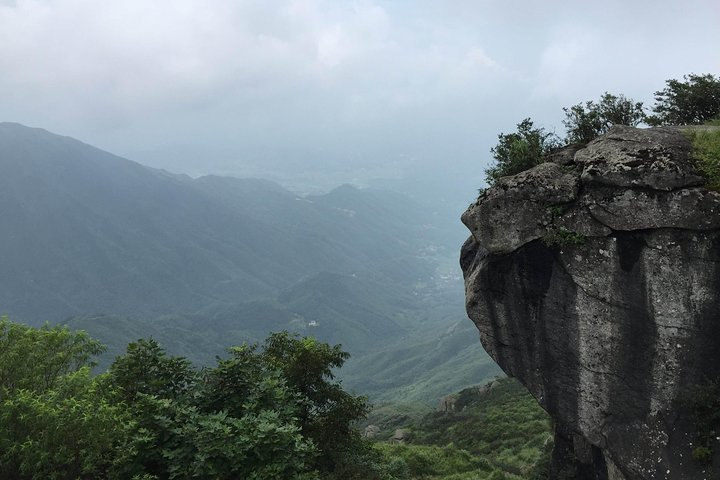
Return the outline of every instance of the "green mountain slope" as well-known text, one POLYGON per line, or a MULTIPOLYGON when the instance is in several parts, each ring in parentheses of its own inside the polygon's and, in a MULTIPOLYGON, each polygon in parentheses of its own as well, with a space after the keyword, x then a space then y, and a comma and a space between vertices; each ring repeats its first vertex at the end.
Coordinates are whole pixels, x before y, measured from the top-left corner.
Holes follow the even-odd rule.
POLYGON ((477 343, 477 335, 465 317, 456 257, 457 229, 448 226, 447 216, 395 192, 342 186, 326 194, 301 197, 270 181, 209 176, 197 179, 148 168, 69 138, 16 124, 0 123, 0 253, 0 313, 33 324, 62 321, 88 332, 108 345, 108 351, 101 361, 106 365, 132 341, 144 336, 158 339, 172 354, 185 356, 200 364, 210 364, 231 345, 263 339, 269 332, 286 329, 341 345, 354 356, 342 376, 349 387, 380 402, 394 396, 409 401, 435 402, 440 395, 481 381, 497 371, 477 343))
POLYGON ((403 406, 388 405, 374 410, 363 424, 373 424, 377 430, 378 449, 398 468, 397 479, 434 480, 534 480, 545 478, 552 444, 550 419, 523 386, 513 379, 503 378, 483 387, 467 388, 451 396, 455 406, 448 411, 425 412, 403 406), (404 441, 400 444, 386 442, 398 427, 404 430, 404 441))
MULTIPOLYGON (((395 322, 393 316, 405 311, 403 306, 393 302, 372 301, 380 296, 372 293, 377 284, 358 277, 321 273, 297 284, 274 299, 255 300, 227 306, 216 306, 195 314, 172 314, 147 318, 143 317, 112 315, 91 315, 70 317, 62 322, 74 330, 85 330, 108 347, 108 351, 100 357, 100 367, 107 367, 114 357, 122 353, 127 343, 145 337, 152 337, 164 346, 171 354, 185 356, 197 364, 206 365, 213 364, 217 355, 222 356, 230 346, 261 341, 269 332, 285 330, 313 336, 323 341, 341 344, 359 358, 385 339, 397 337, 406 333, 407 329, 395 322)), ((383 293, 396 292, 399 298, 403 295, 402 289, 392 289, 389 284, 383 293)))
POLYGON ((281 250, 281 245, 271 245, 277 231, 234 212, 217 208, 215 203, 191 191, 175 177, 151 170, 68 138, 13 124, 1 124, 0 131, 0 221, 5 228, 0 240, 0 260, 3 273, 0 288, 0 303, 4 312, 26 320, 54 319, 74 313, 108 312, 119 313, 160 313, 189 309, 227 297, 231 293, 247 297, 271 292, 271 285, 283 277, 284 266, 274 261, 261 262, 261 253, 281 250))
MULTIPOLYGON (((148 315, 194 311, 216 304, 233 304, 254 298, 270 296, 304 278, 324 271, 348 274, 412 257, 411 275, 426 275, 431 269, 415 256, 427 241, 412 234, 417 228, 410 219, 421 214, 418 206, 405 223, 400 212, 414 207, 408 202, 350 215, 322 197, 303 199, 270 182, 209 177, 196 180, 147 168, 69 138, 15 124, 1 123, 0 128, 0 222, 5 228, 0 240, 0 310, 25 321, 57 320, 70 315, 102 313, 148 315), (399 241, 398 233, 406 230, 408 241, 399 241)), ((359 198, 375 194, 347 187, 359 198)))
POLYGON ((491 378, 502 373, 482 348, 479 342, 477 331, 470 321, 462 320, 445 327, 444 331, 434 328, 427 328, 407 336, 370 354, 352 359, 348 362, 342 374, 350 388, 368 394, 375 403, 391 402, 419 402, 428 403, 434 406, 440 398, 446 394, 476 384, 484 379, 491 378), (373 375, 364 375, 365 372, 373 372, 373 375))

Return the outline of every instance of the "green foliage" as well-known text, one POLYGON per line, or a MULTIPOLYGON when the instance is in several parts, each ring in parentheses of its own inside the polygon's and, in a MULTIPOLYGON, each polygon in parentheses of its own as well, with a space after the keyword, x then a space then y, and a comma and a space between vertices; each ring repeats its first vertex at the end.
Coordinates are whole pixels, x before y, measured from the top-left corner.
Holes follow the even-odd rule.
POLYGON ((409 468, 406 478, 439 479, 443 480, 540 478, 545 471, 551 440, 551 431, 549 417, 519 383, 508 378, 496 381, 490 389, 473 387, 458 393, 455 412, 433 412, 407 426, 412 429, 412 444, 390 445, 379 444, 379 448, 389 460, 400 458, 409 468))
POLYGON ((341 367, 348 355, 338 346, 331 346, 309 337, 300 337, 283 332, 270 335, 262 348, 245 345, 230 349, 230 358, 219 361, 216 368, 204 370, 200 375, 190 374, 185 359, 171 358, 154 342, 145 342, 131 345, 126 356, 119 358, 110 369, 112 378, 116 378, 125 398, 133 399, 139 417, 137 435, 138 462, 142 471, 162 477, 169 471, 169 478, 290 478, 313 471, 332 472, 343 454, 360 439, 351 424, 366 412, 365 399, 345 393, 339 384, 333 381, 332 369, 341 367), (145 377, 136 368, 143 365, 151 366, 150 374, 145 377))
POLYGON ((585 243, 587 239, 585 235, 554 224, 554 221, 567 213, 572 206, 571 204, 558 204, 550 206, 546 209, 551 218, 551 224, 546 227, 546 232, 541 239, 546 246, 556 246, 581 245, 585 243))
POLYGON ((551 132, 547 132, 542 128, 533 128, 533 123, 529 117, 517 124, 517 131, 509 134, 502 133, 498 135, 499 143, 490 150, 496 162, 495 165, 485 170, 487 183, 492 186, 499 178, 516 174, 529 169, 543 162, 546 155, 555 148, 559 147, 560 143, 556 135, 551 132))
POLYGON ((102 472, 111 472, 122 453, 132 421, 122 405, 116 405, 105 396, 111 391, 104 376, 91 378, 89 373, 90 357, 102 351, 101 345, 91 339, 83 332, 72 332, 65 328, 44 326, 38 329, 11 322, 3 317, 0 321, 0 478, 28 479, 35 478, 59 479, 72 478, 97 478, 102 472))
POLYGON ((333 472, 323 476, 323 480, 398 480, 407 477, 407 466, 404 460, 398 457, 388 458, 369 441, 356 439, 351 447, 343 450, 335 459, 335 466, 333 472))
POLYGON ((0 317, 0 400, 16 391, 22 389, 37 393, 41 393, 53 388, 64 375, 77 371, 88 363, 91 357, 98 354, 103 350, 102 345, 92 339, 84 332, 72 332, 65 327, 44 325, 40 328, 34 328, 9 321, 6 317, 0 317))
POLYGON ((332 478, 366 478, 351 473, 373 472, 377 480, 391 479, 381 456, 363 441, 351 425, 367 411, 365 399, 347 394, 333 378, 333 369, 340 368, 349 355, 338 346, 331 346, 308 337, 293 336, 285 332, 271 335, 263 347, 245 345, 231 349, 228 359, 219 360, 216 367, 197 371, 186 358, 169 356, 154 340, 139 340, 128 345, 126 354, 117 358, 107 373, 91 378, 89 358, 102 348, 84 333, 74 333, 63 327, 34 329, 2 319, 0 323, 0 379, 0 478, 26 479, 45 478, 55 480, 96 478, 154 480, 197 478, 210 480, 243 478, 254 480, 277 479, 311 480, 323 475, 332 478))
POLYGON ((551 205, 546 208, 547 212, 550 213, 551 217, 553 220, 562 216, 566 213, 572 208, 573 204, 571 203, 562 203, 558 204, 551 205))
POLYGON ((580 233, 561 227, 557 228, 549 228, 546 233, 542 238, 543 243, 548 246, 582 245, 587 241, 587 237, 580 233))
POLYGON ((648 117, 647 122, 651 125, 687 125, 700 124, 716 118, 720 115, 720 77, 716 77, 711 74, 691 74, 683 76, 684 80, 670 79, 666 81, 666 87, 662 90, 655 92, 656 103, 653 108, 654 115, 648 117))
POLYGON ((703 131, 691 132, 690 135, 693 146, 693 156, 700 171, 705 175, 708 180, 706 187, 716 191, 720 191, 720 129, 713 131, 703 131))
POLYGON ((692 450, 692 459, 700 463, 707 463, 711 462, 713 453, 711 448, 700 446, 702 447, 697 447, 692 450))
POLYGON ((352 427, 353 423, 366 415, 368 411, 367 400, 363 397, 356 397, 344 391, 339 383, 332 381, 334 377, 332 369, 341 367, 349 357, 348 353, 343 351, 340 345, 331 346, 310 337, 301 337, 285 332, 271 334, 266 341, 261 358, 267 365, 280 371, 291 389, 301 397, 299 416, 300 426, 304 436, 312 440, 320 452, 317 465, 320 470, 333 471, 336 461, 335 454, 346 449, 350 445, 357 434, 352 427))
POLYGON ((203 374, 204 380, 196 402, 202 410, 207 412, 224 411, 233 416, 240 417, 249 413, 257 414, 267 410, 281 413, 287 419, 299 416, 302 397, 290 389, 285 378, 280 371, 261 360, 256 346, 243 345, 229 349, 231 358, 219 360, 217 367, 205 370, 203 374))
POLYGON ((223 411, 207 413, 188 403, 142 395, 137 411, 139 425, 133 437, 134 459, 128 466, 127 474, 151 473, 160 478, 177 479, 194 478, 211 480, 243 478, 254 479, 284 478, 293 479, 305 478, 311 471, 311 464, 315 451, 312 443, 302 437, 297 426, 279 412, 269 410, 234 417, 223 411))
POLYGON ((550 468, 552 460, 553 446, 553 442, 547 441, 541 451, 539 459, 535 463, 527 477, 530 480, 552 480, 549 478, 550 472, 550 468))
POLYGON ((692 452, 693 458, 697 461, 705 463, 711 461, 714 453, 713 447, 716 443, 716 439, 720 434, 720 381, 714 380, 699 384, 690 389, 684 397, 683 403, 690 411, 696 431, 695 447, 692 452))
POLYGON ((194 371, 189 361, 181 357, 171 357, 167 355, 157 342, 151 339, 141 339, 131 343, 127 347, 127 354, 117 358, 110 368, 109 373, 114 384, 119 387, 124 400, 131 403, 136 399, 139 394, 154 395, 160 398, 176 398, 185 393, 190 387, 194 379, 194 371))
POLYGON ((598 136, 604 134, 612 125, 621 125, 636 126, 644 121, 645 115, 642 102, 635 102, 622 95, 613 95, 605 92, 597 103, 593 101, 588 101, 584 104, 580 103, 570 107, 563 108, 566 117, 563 123, 567 129, 566 143, 586 144, 598 136))
POLYGON ((466 404, 462 411, 450 414, 436 413, 429 415, 425 420, 421 428, 414 430, 419 443, 444 445, 451 443, 472 453, 493 458, 495 464, 502 467, 515 474, 529 470, 539 458, 543 446, 550 437, 549 417, 519 383, 513 380, 506 379, 498 382, 497 386, 482 394, 475 394, 476 400, 466 404))
POLYGON ((386 403, 382 404, 375 404, 365 419, 360 422, 359 426, 362 428, 373 425, 379 428, 374 438, 384 440, 391 438, 396 429, 403 428, 419 421, 426 415, 432 411, 430 407, 421 403, 386 403))
POLYGON ((487 460, 474 455, 467 451, 456 447, 451 444, 445 446, 427 445, 393 444, 376 444, 376 447, 383 455, 392 460, 396 467, 395 475, 400 478, 415 479, 421 479, 441 477, 446 478, 452 474, 454 479, 457 474, 473 474, 473 478, 489 478, 494 469, 487 460))
POLYGON ((99 478, 113 472, 117 463, 121 460, 133 421, 124 406, 111 403, 103 392, 105 386, 100 378, 90 379, 88 368, 57 379, 55 388, 40 393, 22 389, 0 402, 0 478, 29 479, 90 479, 99 478))

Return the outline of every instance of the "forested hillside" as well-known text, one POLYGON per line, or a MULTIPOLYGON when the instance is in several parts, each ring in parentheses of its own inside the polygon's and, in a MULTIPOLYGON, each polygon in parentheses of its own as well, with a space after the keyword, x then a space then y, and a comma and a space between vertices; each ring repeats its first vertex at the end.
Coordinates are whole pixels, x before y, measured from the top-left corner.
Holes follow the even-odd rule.
POLYGON ((375 409, 362 424, 376 441, 376 445, 390 464, 395 466, 395 474, 398 479, 431 480, 513 480, 518 479, 543 480, 547 478, 547 469, 552 443, 550 419, 518 381, 505 378, 485 385, 472 387, 446 396, 437 411, 428 412, 416 407, 389 404, 375 409))
POLYGON ((481 388, 471 388, 454 395, 444 411, 423 415, 427 408, 416 407, 401 415, 398 405, 378 408, 362 423, 370 408, 366 398, 348 393, 334 376, 350 356, 340 347, 285 332, 273 333, 260 344, 238 344, 210 366, 200 368, 184 357, 171 355, 152 338, 130 342, 101 374, 91 376, 90 369, 104 346, 89 336, 60 326, 32 328, 0 318, 0 478, 24 479, 118 479, 157 480, 193 478, 215 480, 242 478, 304 480, 516 479, 542 471, 549 438, 547 417, 518 383, 502 380, 481 388), (404 428, 400 444, 387 442, 395 428, 404 428), (374 421, 375 435, 362 437, 360 428, 374 421))
POLYGON ((211 176, 196 179, 148 168, 69 138, 13 123, 1 123, 0 128, 0 222, 6 228, 0 239, 0 313, 36 326, 46 321, 86 330, 109 347, 99 359, 99 371, 107 367, 129 342, 152 335, 173 354, 185 356, 200 365, 210 365, 232 344, 260 341, 273 331, 289 330, 341 345, 354 355, 344 376, 349 387, 378 397, 402 390, 402 398, 432 402, 447 391, 466 386, 497 372, 472 336, 445 334, 464 317, 460 280, 455 261, 458 225, 438 207, 394 192, 343 185, 323 195, 300 196, 270 181, 211 176), (396 376, 398 352, 404 352, 415 366, 396 376), (449 377, 443 374, 461 364, 465 374, 449 377), (461 349, 448 348, 461 342, 461 349))
POLYGON ((443 247, 443 237, 421 219, 422 208, 407 199, 382 192, 360 190, 347 186, 323 196, 300 197, 271 182, 213 177, 194 179, 148 168, 68 138, 15 124, 0 124, 0 221, 6 230, 0 241, 3 276, 0 300, 3 311, 26 321, 56 321, 73 314, 147 314, 186 313, 221 304, 234 304, 261 296, 273 295, 303 279, 320 273, 359 274, 369 271, 411 284, 433 275, 433 264, 421 258, 423 252, 443 247))

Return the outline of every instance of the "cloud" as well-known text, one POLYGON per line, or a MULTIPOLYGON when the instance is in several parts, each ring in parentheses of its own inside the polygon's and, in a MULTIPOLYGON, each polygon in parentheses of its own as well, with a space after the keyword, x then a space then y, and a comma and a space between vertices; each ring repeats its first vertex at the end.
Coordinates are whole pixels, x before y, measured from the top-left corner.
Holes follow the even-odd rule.
POLYGON ((644 96, 661 87, 664 79, 692 71, 720 70, 713 46, 720 42, 718 7, 710 0, 691 0, 680 16, 676 1, 659 8, 657 2, 577 4, 562 2, 504 2, 497 0, 400 1, 366 0, 339 2, 332 0, 170 0, 106 2, 99 0, 0 0, 0 110, 4 118, 56 130, 154 165, 194 172, 273 172, 290 177, 302 172, 347 170, 348 179, 360 172, 378 172, 381 165, 405 165, 409 175, 418 171, 418 165, 439 169, 451 164, 458 169, 481 165, 498 131, 508 131, 525 116, 558 125, 562 106, 596 97, 606 90, 644 96))
MULTIPOLYGON (((440 82, 457 74, 457 68, 462 68, 463 54, 478 67, 493 67, 496 63, 479 46, 450 44, 428 51, 415 45, 426 32, 408 30, 391 19, 383 7, 370 1, 339 7, 330 2, 295 0, 275 3, 274 9, 252 1, 218 1, 210 3, 193 0, 100 2, 91 0, 67 0, 63 1, 19 0, 15 6, 0 6, 0 84, 6 90, 17 92, 16 105, 25 104, 30 98, 39 103, 53 104, 79 120, 86 114, 93 121, 103 118, 112 126, 115 120, 132 121, 135 115, 151 113, 167 114, 229 101, 237 105, 263 103, 271 95, 311 90, 347 93, 349 106, 368 101, 386 102, 409 97, 405 87, 423 77, 421 84, 440 82), (448 64, 452 61, 459 62, 457 67, 448 64)), ((428 94, 415 91, 417 101, 428 94)), ((443 45, 444 38, 435 38, 436 45, 443 45)))
POLYGON ((549 44, 542 53, 540 59, 540 64, 537 74, 537 82, 534 90, 537 95, 555 95, 577 85, 577 75, 582 68, 587 58, 590 58, 596 40, 591 34, 585 31, 566 34, 560 39, 549 44))

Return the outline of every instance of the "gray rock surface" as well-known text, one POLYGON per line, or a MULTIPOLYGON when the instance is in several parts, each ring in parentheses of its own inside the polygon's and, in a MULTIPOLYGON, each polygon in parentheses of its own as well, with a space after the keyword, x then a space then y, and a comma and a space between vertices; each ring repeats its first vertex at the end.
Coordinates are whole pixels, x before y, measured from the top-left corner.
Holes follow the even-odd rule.
POLYGON ((690 155, 690 142, 679 130, 670 128, 639 129, 625 126, 614 126, 604 135, 590 142, 587 147, 575 153, 575 162, 583 166, 582 179, 583 183, 605 185, 617 187, 643 187, 667 191, 682 187, 703 185, 704 179, 694 167, 690 155))
POLYGON ((550 207, 570 202, 576 199, 580 183, 577 173, 568 172, 559 164, 547 162, 514 176, 501 178, 495 185, 482 193, 480 199, 463 214, 462 221, 485 247, 495 253, 505 253, 510 252, 530 241, 542 237, 546 230, 542 222, 550 207), (515 212, 513 216, 507 215, 509 211, 515 212))
POLYGON ((436 411, 446 413, 455 411, 457 399, 457 395, 453 394, 447 395, 442 397, 439 402, 438 407, 436 411))
POLYGON ((676 129, 615 128, 574 155, 582 169, 571 171, 553 162, 500 181, 467 210, 462 219, 473 234, 462 248, 461 265, 465 276, 467 313, 479 329, 484 347, 507 374, 520 379, 556 421, 556 439, 552 470, 553 478, 645 480, 720 478, 720 443, 714 450, 714 467, 691 459, 697 434, 686 396, 698 385, 720 378, 720 194, 706 190, 692 163, 689 144, 676 129), (560 242, 548 246, 548 235, 561 231, 560 242))
POLYGON ((604 189, 591 192, 583 199, 594 219, 613 230, 622 230, 626 231, 663 228, 678 228, 700 230, 711 230, 720 228, 720 194, 700 188, 688 188, 669 192, 629 189, 622 190, 604 189))
POLYGON ((380 432, 380 428, 376 425, 369 425, 367 426, 366 426, 363 432, 363 437, 365 438, 372 439, 376 438, 379 434, 380 432))
POLYGON ((410 433, 410 429, 396 429, 391 439, 391 443, 402 444, 406 443, 408 439, 410 433))

